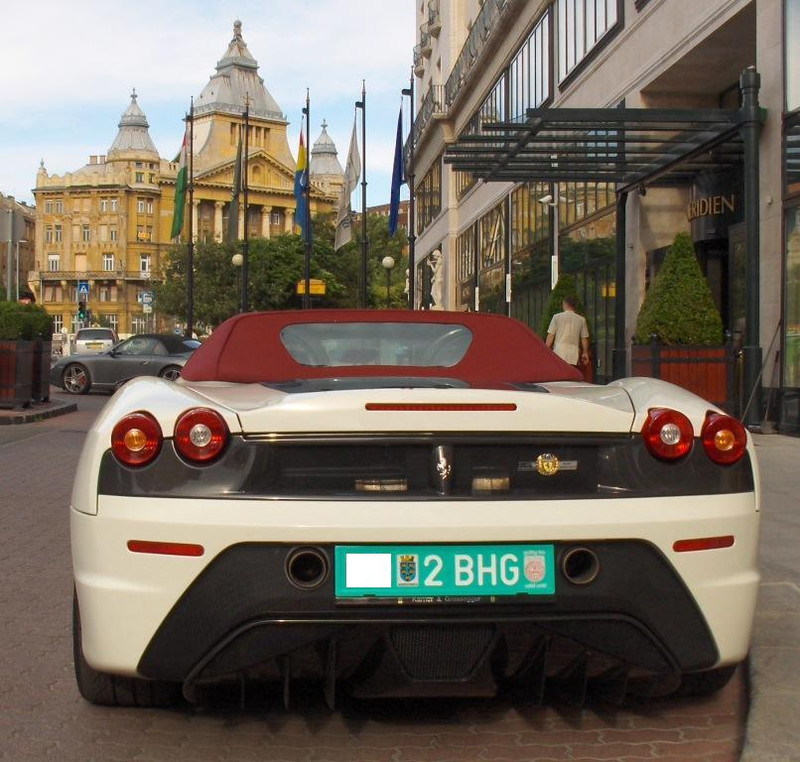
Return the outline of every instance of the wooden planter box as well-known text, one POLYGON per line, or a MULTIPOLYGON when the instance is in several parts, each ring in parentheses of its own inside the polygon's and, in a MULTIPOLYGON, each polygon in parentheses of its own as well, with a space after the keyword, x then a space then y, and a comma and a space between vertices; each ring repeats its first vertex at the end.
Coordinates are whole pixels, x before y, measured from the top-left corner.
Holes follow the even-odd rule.
POLYGON ((679 345, 663 345, 654 341, 647 345, 633 345, 631 355, 631 375, 657 378, 680 386, 724 409, 731 414, 736 414, 734 387, 734 353, 731 345, 707 346, 679 345))
POLYGON ((48 401, 50 398, 50 370, 52 347, 52 341, 38 338, 34 342, 32 362, 32 391, 31 396, 34 402, 43 401, 48 401))
POLYGON ((15 340, 0 340, 0 407, 6 408, 25 407, 29 406, 32 396, 33 362, 33 350, 34 342, 19 339, 15 340))

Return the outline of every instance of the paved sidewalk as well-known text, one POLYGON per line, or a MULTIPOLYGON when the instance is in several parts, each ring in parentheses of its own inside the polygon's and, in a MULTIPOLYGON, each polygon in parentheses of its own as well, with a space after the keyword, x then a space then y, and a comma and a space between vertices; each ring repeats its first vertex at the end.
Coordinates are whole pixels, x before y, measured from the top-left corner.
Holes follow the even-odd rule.
POLYGON ((35 402, 24 408, 0 408, 0 426, 29 423, 76 411, 78 403, 52 398, 46 402, 35 402))
POLYGON ((742 762, 800 762, 800 438, 774 435, 754 435, 762 482, 762 526, 760 548, 761 585, 750 658, 750 685, 751 696, 745 747, 741 758, 742 762))

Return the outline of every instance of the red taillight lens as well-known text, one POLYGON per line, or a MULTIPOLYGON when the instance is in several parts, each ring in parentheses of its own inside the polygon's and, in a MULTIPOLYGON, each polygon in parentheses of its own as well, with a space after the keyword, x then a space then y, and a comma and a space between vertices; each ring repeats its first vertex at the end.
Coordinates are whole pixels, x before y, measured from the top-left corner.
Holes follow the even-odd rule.
POLYGON ((701 434, 703 446, 710 459, 716 463, 726 465, 738 462, 743 456, 746 450, 747 438, 745 429, 740 422, 729 416, 713 412, 709 412, 706 417, 701 434))
POLYGON ((642 429, 642 435, 646 446, 649 452, 656 457, 665 460, 676 460, 686 455, 691 449, 693 442, 693 428, 691 423, 685 415, 677 411, 665 408, 655 408, 650 410, 642 429))
POLYGON ((206 463, 212 460, 222 453, 229 439, 228 427, 220 414, 210 409, 204 408, 197 408, 184 412, 178 420, 175 427, 174 438, 175 446, 179 454, 187 460, 200 463, 206 463))
POLYGON ((152 461, 159 453, 163 442, 163 438, 160 426, 152 415, 142 412, 137 412, 124 417, 115 426, 112 432, 111 441, 112 451, 117 459, 126 466, 142 466, 152 461))

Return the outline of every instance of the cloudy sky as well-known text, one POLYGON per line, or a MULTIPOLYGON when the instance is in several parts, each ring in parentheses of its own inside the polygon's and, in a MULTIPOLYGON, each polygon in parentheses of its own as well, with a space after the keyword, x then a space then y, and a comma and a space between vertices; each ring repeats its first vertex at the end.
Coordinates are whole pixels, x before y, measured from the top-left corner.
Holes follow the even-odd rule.
MULTIPOLYGON (((85 165, 90 154, 105 154, 116 136, 120 115, 128 107, 133 87, 150 124, 150 134, 163 158, 173 158, 180 148, 184 116, 192 96, 199 96, 233 37, 233 21, 241 19, 244 39, 259 65, 259 74, 289 121, 289 143, 295 155, 307 87, 311 96, 311 143, 319 136, 324 118, 344 166, 353 123, 354 104, 361 96, 362 79, 367 83, 367 205, 388 203, 400 91, 409 84, 414 40, 414 0, 183 0, 138 0, 129 4, 92 0, 32 0, 27 3, 4 3, 0 90, 0 192, 33 204, 32 190, 41 159, 50 174, 63 174, 85 165)), ((360 187, 353 197, 353 209, 360 209, 360 187)), ((405 123, 408 130, 408 102, 405 98, 405 123)))

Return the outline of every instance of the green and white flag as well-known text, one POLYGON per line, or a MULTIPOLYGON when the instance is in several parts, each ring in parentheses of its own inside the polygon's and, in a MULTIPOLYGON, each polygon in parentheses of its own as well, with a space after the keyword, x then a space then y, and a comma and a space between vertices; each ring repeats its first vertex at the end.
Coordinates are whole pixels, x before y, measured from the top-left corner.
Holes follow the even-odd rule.
POLYGON ((188 183, 188 124, 185 132, 180 154, 178 173, 176 180, 176 184, 173 219, 170 238, 173 239, 180 235, 183 227, 185 210, 186 194, 188 183))

